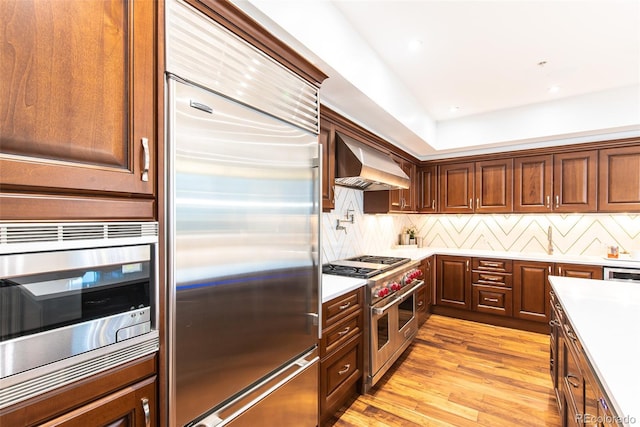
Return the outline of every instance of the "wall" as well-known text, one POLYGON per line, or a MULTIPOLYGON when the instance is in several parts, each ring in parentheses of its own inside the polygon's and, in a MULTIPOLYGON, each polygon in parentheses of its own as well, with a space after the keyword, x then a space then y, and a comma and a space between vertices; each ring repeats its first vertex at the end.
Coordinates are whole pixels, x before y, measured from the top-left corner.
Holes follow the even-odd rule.
POLYGON ((499 215, 448 214, 426 215, 364 215, 363 210, 363 191, 336 186, 336 208, 331 212, 322 214, 323 263, 363 254, 382 254, 398 243, 398 236, 407 225, 416 225, 419 235, 424 238, 423 246, 508 251, 531 253, 546 253, 548 226, 552 227, 554 254, 604 256, 608 244, 616 244, 623 250, 640 249, 640 214, 575 214, 519 215, 515 214, 499 215), (354 224, 345 223, 346 231, 336 230, 336 219, 346 219, 347 210, 353 210, 354 224))

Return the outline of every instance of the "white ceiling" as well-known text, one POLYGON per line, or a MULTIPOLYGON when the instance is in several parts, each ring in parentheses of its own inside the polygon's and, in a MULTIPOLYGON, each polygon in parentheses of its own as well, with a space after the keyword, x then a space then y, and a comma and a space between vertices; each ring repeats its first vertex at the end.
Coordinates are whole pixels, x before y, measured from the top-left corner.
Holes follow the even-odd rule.
POLYGON ((640 0, 497 0, 419 0, 409 1, 387 0, 237 0, 237 4, 273 33, 317 65, 330 76, 321 87, 321 99, 326 104, 420 158, 438 157, 438 153, 467 152, 517 146, 529 143, 581 142, 577 138, 640 134, 640 0), (413 40, 420 40, 420 48, 412 50, 408 45, 413 40), (551 86, 558 86, 557 92, 549 93, 551 86))

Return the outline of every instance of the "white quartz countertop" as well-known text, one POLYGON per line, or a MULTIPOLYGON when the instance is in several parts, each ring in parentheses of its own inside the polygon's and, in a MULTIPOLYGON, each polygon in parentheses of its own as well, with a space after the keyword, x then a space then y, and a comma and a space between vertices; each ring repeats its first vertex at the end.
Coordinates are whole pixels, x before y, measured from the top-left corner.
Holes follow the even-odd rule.
POLYGON ((323 274, 322 277, 322 302, 324 303, 332 299, 340 296, 360 287, 365 285, 368 281, 366 279, 358 278, 353 278, 335 275, 323 274))
POLYGON ((625 426, 638 425, 640 416, 640 284, 550 276, 550 283, 565 311, 567 317, 573 326, 588 358, 604 389, 625 426))

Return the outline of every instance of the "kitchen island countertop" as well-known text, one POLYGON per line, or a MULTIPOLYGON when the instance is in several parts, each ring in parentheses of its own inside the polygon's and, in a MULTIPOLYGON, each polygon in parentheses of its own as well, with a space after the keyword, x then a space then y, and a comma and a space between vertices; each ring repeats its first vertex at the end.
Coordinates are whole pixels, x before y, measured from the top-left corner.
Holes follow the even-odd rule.
POLYGON ((640 285, 635 283, 595 280, 550 276, 551 285, 576 333, 588 359, 618 415, 625 426, 636 425, 640 420, 640 336, 637 329, 640 324, 640 285))

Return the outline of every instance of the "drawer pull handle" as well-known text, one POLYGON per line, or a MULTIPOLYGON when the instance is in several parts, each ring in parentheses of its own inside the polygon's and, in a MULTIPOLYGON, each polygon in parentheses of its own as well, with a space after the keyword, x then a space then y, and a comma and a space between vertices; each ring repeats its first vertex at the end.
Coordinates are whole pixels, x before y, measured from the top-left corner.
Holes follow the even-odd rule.
POLYGON ((432 200, 432 205, 431 209, 434 210, 435 210, 435 199, 432 200))
POLYGON ((481 278, 486 280, 491 281, 497 282, 502 281, 503 278, 499 276, 495 276, 481 275, 481 278))
POLYGON ((349 330, 350 332, 350 327, 346 327, 345 329, 339 332, 338 333, 339 336, 343 336, 347 334, 348 334, 349 330))
POLYGON ((489 262, 485 262, 483 263, 485 266, 492 267, 496 267, 496 268, 500 267, 500 265, 499 263, 489 262))
POLYGON ((553 327, 558 326, 560 326, 560 323, 556 320, 551 320, 549 323, 549 325, 553 327))
POLYGON ((560 206, 560 202, 559 195, 556 195, 555 198, 555 208, 559 208, 560 206))
POLYGON ((548 194, 546 197, 546 208, 549 209, 551 208, 550 201, 550 197, 548 194))
POLYGON ((487 301, 497 303, 498 301, 498 299, 496 298, 489 298, 485 297, 484 300, 485 301, 487 301))
POLYGON ((346 373, 350 370, 350 364, 345 364, 343 368, 339 371, 338 372, 339 375, 342 375, 346 373))
POLYGON ((348 308, 349 306, 350 308, 351 303, 349 300, 347 303, 339 306, 340 311, 341 310, 344 310, 348 308))
POLYGON ((566 379, 567 377, 567 382, 574 388, 578 388, 581 386, 578 384, 579 378, 576 376, 571 374, 567 374, 566 379), (575 383, 573 382, 574 380, 575 382, 575 383))
POLYGON ((422 301, 423 300, 419 301, 417 305, 419 306, 417 307, 420 307, 425 303, 422 301))
POLYGON ((142 398, 141 401, 145 422, 145 427, 150 427, 151 423, 150 416, 150 411, 149 402, 148 398, 142 398))

